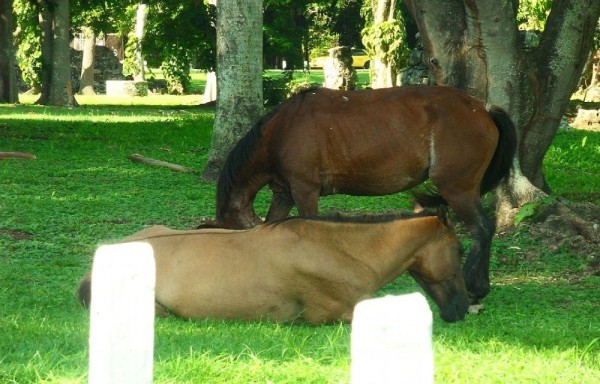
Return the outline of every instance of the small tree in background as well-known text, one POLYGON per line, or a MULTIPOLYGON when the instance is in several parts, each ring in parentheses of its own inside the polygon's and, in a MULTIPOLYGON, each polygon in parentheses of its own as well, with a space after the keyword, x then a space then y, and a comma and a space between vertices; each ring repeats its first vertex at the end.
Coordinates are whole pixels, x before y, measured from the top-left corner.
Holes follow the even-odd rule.
POLYGON ((407 64, 410 52, 407 44, 406 34, 402 16, 396 0, 378 0, 370 2, 371 6, 365 6, 363 10, 367 23, 363 31, 363 43, 371 59, 371 87, 376 88, 394 87, 397 83, 397 72, 407 64))
POLYGON ((71 75, 69 37, 69 0, 42 0, 39 8, 40 24, 42 32, 41 38, 42 66, 42 84, 41 95, 35 104, 49 105, 74 106, 78 105, 73 93, 71 75))
POLYGON ((14 103, 18 102, 18 96, 16 80, 15 60, 15 56, 13 40, 13 29, 14 31, 13 19, 12 0, 3 0, 0 4, 0 102, 7 103, 14 103))

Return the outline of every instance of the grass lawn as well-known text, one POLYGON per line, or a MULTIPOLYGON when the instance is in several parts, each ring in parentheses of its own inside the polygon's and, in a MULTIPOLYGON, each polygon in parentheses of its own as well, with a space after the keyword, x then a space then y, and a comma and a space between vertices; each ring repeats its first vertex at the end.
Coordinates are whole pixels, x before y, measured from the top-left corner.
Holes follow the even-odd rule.
MULTIPOLYGON (((77 97, 82 107, 71 109, 27 105, 0 105, 0 151, 26 151, 37 155, 37 160, 0 160, 0 383, 83 383, 87 381, 88 313, 77 304, 75 290, 79 279, 89 270, 96 246, 158 223, 182 230, 195 226, 202 217, 214 216, 215 184, 201 181, 197 175, 177 173, 128 161, 127 156, 134 153, 202 170, 207 158, 215 109, 196 107, 201 95, 183 96, 156 96, 131 100, 77 97)), ((600 376, 600 277, 582 276, 585 260, 569 252, 546 250, 523 229, 495 238, 492 265, 492 292, 485 300, 486 311, 451 325, 440 320, 434 305, 433 339, 435 355, 435 380, 440 383, 594 383, 600 376), (530 250, 541 250, 535 258, 524 257, 530 250)), ((350 325, 315 326, 213 321, 189 321, 171 318, 156 320, 155 383, 348 383, 350 325)), ((557 194, 578 201, 600 203, 600 133, 561 130, 549 152, 545 166, 548 179, 557 194)), ((397 195, 375 198, 338 196, 322 199, 323 210, 367 210, 377 212, 408 206, 409 197, 397 195)), ((381 290, 380 294, 398 294, 418 290, 417 283, 403 276, 381 290)), ((257 211, 264 215, 270 195, 260 192, 257 211)))

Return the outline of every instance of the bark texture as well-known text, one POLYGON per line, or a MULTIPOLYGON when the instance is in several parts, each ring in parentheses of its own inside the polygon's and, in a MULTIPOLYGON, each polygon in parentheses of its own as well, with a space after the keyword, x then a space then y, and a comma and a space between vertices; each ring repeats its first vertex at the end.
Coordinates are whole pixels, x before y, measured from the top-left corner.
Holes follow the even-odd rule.
POLYGON ((95 48, 96 40, 95 35, 91 29, 86 28, 84 34, 82 62, 79 93, 86 95, 91 95, 95 94, 94 87, 95 48))
POLYGON ((74 106, 78 105, 73 94, 71 78, 69 38, 69 0, 59 0, 53 1, 43 0, 40 7, 40 24, 42 31, 41 49, 42 53, 42 92, 36 103, 46 105, 74 106))
POLYGON ((395 18, 397 1, 395 0, 371 0, 371 9, 373 16, 373 21, 372 32, 366 34, 371 36, 366 41, 363 36, 363 40, 371 56, 371 87, 376 88, 381 88, 392 87, 396 85, 397 73, 396 69, 389 60, 389 48, 382 43, 386 40, 380 35, 386 33, 380 29, 384 24, 393 22, 395 18))
POLYGON ((18 102, 18 97, 17 82, 15 64, 15 51, 13 41, 13 21, 12 0, 2 0, 0 3, 0 102, 5 103, 14 103, 18 102))
POLYGON ((543 158, 555 135, 571 95, 575 89, 592 45, 592 38, 600 13, 600 0, 555 0, 538 47, 525 47, 523 33, 518 30, 516 20, 518 2, 511 0, 492 1, 456 0, 441 1, 431 0, 406 0, 406 4, 413 16, 423 39, 426 61, 439 84, 449 85, 464 89, 490 106, 500 106, 509 112, 518 130, 519 138, 518 156, 515 160, 515 169, 509 181, 499 189, 499 216, 501 217, 523 204, 537 199, 549 191, 542 169, 543 158))
POLYGON ((205 179, 215 179, 232 147, 252 126, 262 114, 263 110, 262 75, 262 53, 263 49, 262 30, 262 23, 263 6, 260 0, 245 1, 239 0, 217 1, 217 92, 216 113, 211 146, 208 162, 203 175, 205 179))

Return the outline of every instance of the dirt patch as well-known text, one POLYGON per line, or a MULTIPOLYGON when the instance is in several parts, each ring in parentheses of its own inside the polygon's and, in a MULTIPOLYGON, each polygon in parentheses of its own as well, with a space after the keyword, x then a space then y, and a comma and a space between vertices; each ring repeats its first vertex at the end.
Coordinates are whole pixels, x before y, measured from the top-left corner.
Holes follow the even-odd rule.
POLYGON ((0 229, 0 235, 5 235, 10 237, 14 240, 17 241, 21 241, 30 240, 33 236, 32 234, 24 231, 12 230, 4 229, 0 229))
POLYGON ((527 224, 529 233, 532 238, 542 243, 549 251, 554 252, 566 251, 580 256, 587 264, 584 275, 600 276, 600 207, 590 203, 577 203, 566 201, 561 201, 549 204, 540 208, 539 212, 531 222, 527 224))

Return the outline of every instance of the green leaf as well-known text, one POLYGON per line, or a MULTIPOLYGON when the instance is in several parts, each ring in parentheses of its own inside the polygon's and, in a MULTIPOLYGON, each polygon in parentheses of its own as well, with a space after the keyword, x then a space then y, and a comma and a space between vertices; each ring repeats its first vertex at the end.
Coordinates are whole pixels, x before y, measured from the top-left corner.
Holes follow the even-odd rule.
POLYGON ((515 225, 517 225, 525 219, 534 215, 536 211, 537 207, 537 203, 530 203, 523 205, 519 210, 519 211, 515 217, 514 220, 515 225))

